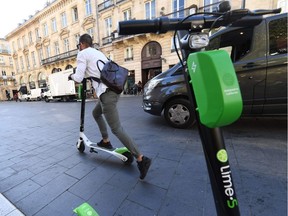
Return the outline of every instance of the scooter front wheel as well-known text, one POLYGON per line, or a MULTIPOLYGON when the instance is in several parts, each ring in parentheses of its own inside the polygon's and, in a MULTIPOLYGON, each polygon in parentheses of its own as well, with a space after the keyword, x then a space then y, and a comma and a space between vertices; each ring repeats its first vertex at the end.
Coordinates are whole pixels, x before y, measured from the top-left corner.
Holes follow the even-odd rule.
POLYGON ((123 155, 128 158, 126 159, 128 160, 124 161, 125 166, 126 165, 128 165, 132 164, 133 160, 134 162, 134 158, 132 154, 128 151, 125 152, 121 154, 123 155))
POLYGON ((79 152, 83 153, 85 150, 85 145, 83 141, 82 140, 78 146, 78 142, 77 141, 76 146, 79 152))

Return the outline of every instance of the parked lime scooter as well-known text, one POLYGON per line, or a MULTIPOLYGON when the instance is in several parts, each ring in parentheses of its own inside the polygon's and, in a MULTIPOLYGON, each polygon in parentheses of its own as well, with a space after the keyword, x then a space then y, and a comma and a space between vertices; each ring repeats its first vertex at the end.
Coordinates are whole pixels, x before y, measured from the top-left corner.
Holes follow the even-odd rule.
POLYGON ((221 127, 232 123, 240 117, 242 110, 242 98, 234 68, 230 58, 226 52, 222 50, 208 51, 202 51, 202 49, 209 44, 209 35, 201 33, 204 28, 209 30, 223 26, 240 27, 255 26, 259 24, 263 19, 262 15, 275 13, 279 13, 281 9, 271 10, 259 10, 253 12, 247 9, 231 10, 229 1, 222 1, 218 6, 218 11, 210 13, 206 12, 191 15, 185 18, 169 18, 165 16, 150 20, 131 20, 119 22, 118 31, 119 35, 129 35, 147 33, 155 33, 159 34, 171 31, 175 31, 174 38, 178 37, 178 40, 182 58, 177 54, 182 65, 186 70, 185 76, 190 102, 192 103, 195 114, 204 152, 209 175, 216 208, 218 216, 236 216, 240 215, 239 206, 233 181, 227 153, 221 129, 221 127))

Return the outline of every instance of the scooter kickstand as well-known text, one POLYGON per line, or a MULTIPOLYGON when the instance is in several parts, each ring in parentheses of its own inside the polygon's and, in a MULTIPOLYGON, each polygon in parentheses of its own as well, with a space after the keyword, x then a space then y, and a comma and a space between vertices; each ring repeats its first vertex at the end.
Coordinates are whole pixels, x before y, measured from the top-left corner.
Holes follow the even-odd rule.
POLYGON ((93 149, 95 148, 90 148, 90 153, 99 153, 95 150, 93 149))

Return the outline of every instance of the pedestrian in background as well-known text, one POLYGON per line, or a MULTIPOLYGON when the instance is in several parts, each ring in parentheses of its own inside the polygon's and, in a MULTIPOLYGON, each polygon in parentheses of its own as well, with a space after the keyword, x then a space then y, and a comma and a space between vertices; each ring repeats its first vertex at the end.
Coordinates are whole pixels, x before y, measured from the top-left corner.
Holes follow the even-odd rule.
POLYGON ((142 93, 142 83, 140 80, 137 85, 138 95, 141 95, 142 93))

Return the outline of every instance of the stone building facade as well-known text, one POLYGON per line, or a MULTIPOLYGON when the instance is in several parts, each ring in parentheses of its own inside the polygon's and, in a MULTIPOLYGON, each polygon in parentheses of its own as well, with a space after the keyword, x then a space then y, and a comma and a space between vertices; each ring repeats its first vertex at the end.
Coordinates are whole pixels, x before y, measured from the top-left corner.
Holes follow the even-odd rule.
MULTIPOLYGON (((155 0, 84 0, 80 1, 74 0, 55 0, 49 2, 42 10, 30 16, 14 30, 7 35, 6 38, 10 45, 14 68, 15 75, 16 91, 21 86, 25 86, 29 89, 46 87, 49 74, 76 66, 76 58, 78 50, 76 48, 80 35, 84 33, 88 33, 93 36, 94 45, 102 51, 109 57, 130 70, 127 85, 127 89, 136 82, 141 81, 145 84, 149 79, 176 64, 178 60, 173 43, 173 32, 160 35, 152 34, 140 34, 133 36, 122 36, 117 33, 118 22, 123 20, 138 19, 151 19, 165 15, 174 16, 183 16, 193 13, 196 6, 198 9, 217 1, 211 0, 169 0, 165 1, 155 0)), ((276 8, 281 0, 265 0, 261 1, 261 6, 255 4, 256 0, 231 0, 232 9, 240 8, 243 4, 251 9, 262 8, 276 8)), ((205 10, 212 10, 212 8, 205 8, 205 10)))
POLYGON ((0 39, 0 100, 8 100, 8 99, 13 97, 13 93, 15 93, 15 91, 13 92, 17 86, 15 75, 15 73, 13 69, 13 62, 10 51, 8 42, 4 39, 0 39))

